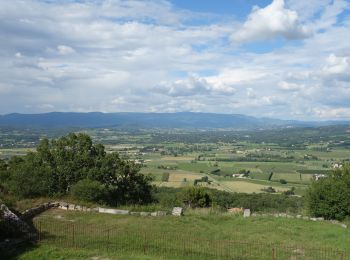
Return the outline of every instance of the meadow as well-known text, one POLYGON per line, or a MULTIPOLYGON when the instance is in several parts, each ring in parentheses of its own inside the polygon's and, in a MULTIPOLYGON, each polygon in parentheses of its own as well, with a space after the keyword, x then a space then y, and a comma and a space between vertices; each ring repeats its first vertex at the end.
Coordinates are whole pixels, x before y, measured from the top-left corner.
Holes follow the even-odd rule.
POLYGON ((241 216, 218 212, 212 209, 188 210, 183 217, 166 216, 162 217, 116 216, 105 214, 73 212, 56 209, 45 212, 35 219, 34 223, 41 232, 40 244, 19 255, 19 259, 46 259, 58 256, 62 259, 81 259, 85 258, 98 259, 196 259, 199 257, 205 259, 215 258, 226 259, 272 259, 272 252, 277 259, 286 259, 292 257, 312 259, 348 259, 349 230, 334 225, 326 222, 316 222, 297 219, 266 217, 257 217, 245 218, 241 216))

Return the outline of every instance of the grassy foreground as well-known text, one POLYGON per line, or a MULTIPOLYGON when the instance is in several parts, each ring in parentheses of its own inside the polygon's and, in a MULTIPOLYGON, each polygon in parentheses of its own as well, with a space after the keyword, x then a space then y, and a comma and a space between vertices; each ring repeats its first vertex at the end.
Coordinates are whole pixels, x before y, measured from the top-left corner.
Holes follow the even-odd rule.
POLYGON ((265 217, 254 217, 245 219, 240 216, 234 216, 209 210, 187 211, 185 217, 176 217, 170 216, 162 217, 118 216, 105 214, 73 212, 56 209, 45 212, 33 221, 42 231, 42 239, 39 245, 23 252, 18 255, 18 259, 180 259, 233 259, 271 259, 273 249, 276 259, 290 259, 292 255, 300 259, 349 259, 350 255, 341 255, 338 251, 348 250, 350 242, 350 230, 325 222, 315 222, 296 219, 265 217))

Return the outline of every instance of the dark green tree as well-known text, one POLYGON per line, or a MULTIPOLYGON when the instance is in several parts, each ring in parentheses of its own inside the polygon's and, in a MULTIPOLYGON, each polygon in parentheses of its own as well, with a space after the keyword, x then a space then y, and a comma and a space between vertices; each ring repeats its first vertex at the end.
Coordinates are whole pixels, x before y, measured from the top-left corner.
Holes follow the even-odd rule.
POLYGON ((118 153, 106 153, 103 145, 100 144, 94 145, 90 137, 85 134, 70 134, 57 140, 53 140, 43 139, 38 146, 36 152, 29 153, 23 157, 13 157, 9 162, 6 170, 8 178, 7 182, 12 192, 17 195, 25 197, 47 196, 68 194, 73 186, 78 182, 84 180, 97 181, 106 188, 105 200, 109 203, 115 205, 122 203, 146 203, 152 201, 150 178, 140 173, 138 166, 131 162, 120 159, 118 153))
POLYGON ((313 182, 308 191, 307 201, 309 208, 311 214, 317 217, 323 217, 326 219, 332 219, 343 220, 345 217, 350 216, 350 165, 346 165, 341 169, 335 171, 327 178, 316 181, 313 182))
POLYGON ((187 206, 192 208, 201 207, 209 207, 211 204, 211 198, 209 194, 203 187, 192 186, 185 189, 184 190, 182 196, 182 200, 185 204, 187 206))

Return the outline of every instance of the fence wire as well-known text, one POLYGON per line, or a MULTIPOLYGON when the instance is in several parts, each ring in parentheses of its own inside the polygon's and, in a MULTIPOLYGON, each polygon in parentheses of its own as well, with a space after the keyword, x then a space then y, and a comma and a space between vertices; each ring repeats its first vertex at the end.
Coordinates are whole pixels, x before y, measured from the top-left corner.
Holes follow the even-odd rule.
POLYGON ((36 238, 40 243, 53 245, 61 247, 102 250, 115 253, 119 252, 126 254, 138 253, 150 256, 159 257, 166 259, 246 259, 259 260, 270 259, 275 260, 280 259, 297 260, 301 259, 314 260, 350 260, 350 252, 341 251, 330 248, 311 248, 299 246, 291 246, 284 244, 274 244, 250 242, 237 240, 222 240, 205 238, 193 233, 188 234, 180 233, 157 231, 137 230, 130 228, 122 228, 114 226, 72 223, 51 223, 38 220, 33 223, 38 232, 36 238))

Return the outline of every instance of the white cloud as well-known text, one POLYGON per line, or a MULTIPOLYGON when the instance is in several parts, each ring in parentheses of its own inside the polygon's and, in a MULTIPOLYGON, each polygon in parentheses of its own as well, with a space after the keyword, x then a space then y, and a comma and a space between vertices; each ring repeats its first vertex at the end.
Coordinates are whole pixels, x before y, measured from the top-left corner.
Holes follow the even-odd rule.
POLYGON ((281 90, 292 91, 297 91, 303 88, 304 86, 305 85, 300 85, 295 83, 284 81, 280 81, 278 85, 281 90))
POLYGON ((312 32, 305 26, 300 24, 298 20, 298 16, 297 12, 285 8, 284 0, 273 0, 272 3, 264 8, 254 7, 246 22, 243 25, 237 32, 232 35, 232 40, 236 42, 248 42, 258 40, 265 40, 280 36, 289 39, 297 39, 309 37, 312 32))
POLYGON ((350 59, 347 57, 339 57, 331 53, 327 59, 326 65, 322 68, 322 70, 323 74, 327 77, 336 77, 336 79, 343 80, 350 80, 350 59))
POLYGON ((172 82, 162 82, 157 86, 154 89, 159 92, 173 97, 183 96, 206 95, 214 94, 223 95, 232 95, 237 91, 232 87, 227 85, 220 81, 214 81, 212 78, 208 80, 207 78, 199 77, 194 75, 190 75, 187 79, 181 80, 176 80, 172 82))
POLYGON ((57 48, 58 52, 62 55, 66 55, 70 54, 75 53, 75 51, 72 47, 64 45, 61 45, 57 46, 57 48))
POLYGON ((343 119, 350 118, 350 108, 336 108, 328 107, 322 106, 324 107, 317 107, 312 109, 312 112, 318 117, 322 119, 343 119))
POLYGON ((347 40, 350 36, 350 24, 346 15, 339 19, 346 7, 343 0, 336 1, 320 0, 300 1, 296 0, 276 1, 264 8, 255 8, 245 22, 229 19, 199 21, 208 15, 179 9, 168 1, 119 1, 109 0, 89 1, 64 1, 15 0, 0 2, 0 37, 7 41, 0 41, 0 113, 58 111, 153 111, 160 112, 191 111, 237 113, 285 118, 307 119, 317 116, 347 115, 343 110, 349 106, 350 90, 348 85, 349 79, 350 48, 347 40), (238 46, 229 41, 230 36, 239 42, 261 40, 258 47, 266 50, 261 53, 249 45, 238 46), (281 45, 275 48, 268 39, 283 37, 289 39, 304 39, 296 44, 281 40, 281 45), (319 112, 313 108, 334 111, 331 113, 319 112), (307 28, 313 28, 314 34, 309 34, 307 28), (196 23, 188 23, 192 18, 196 23))

